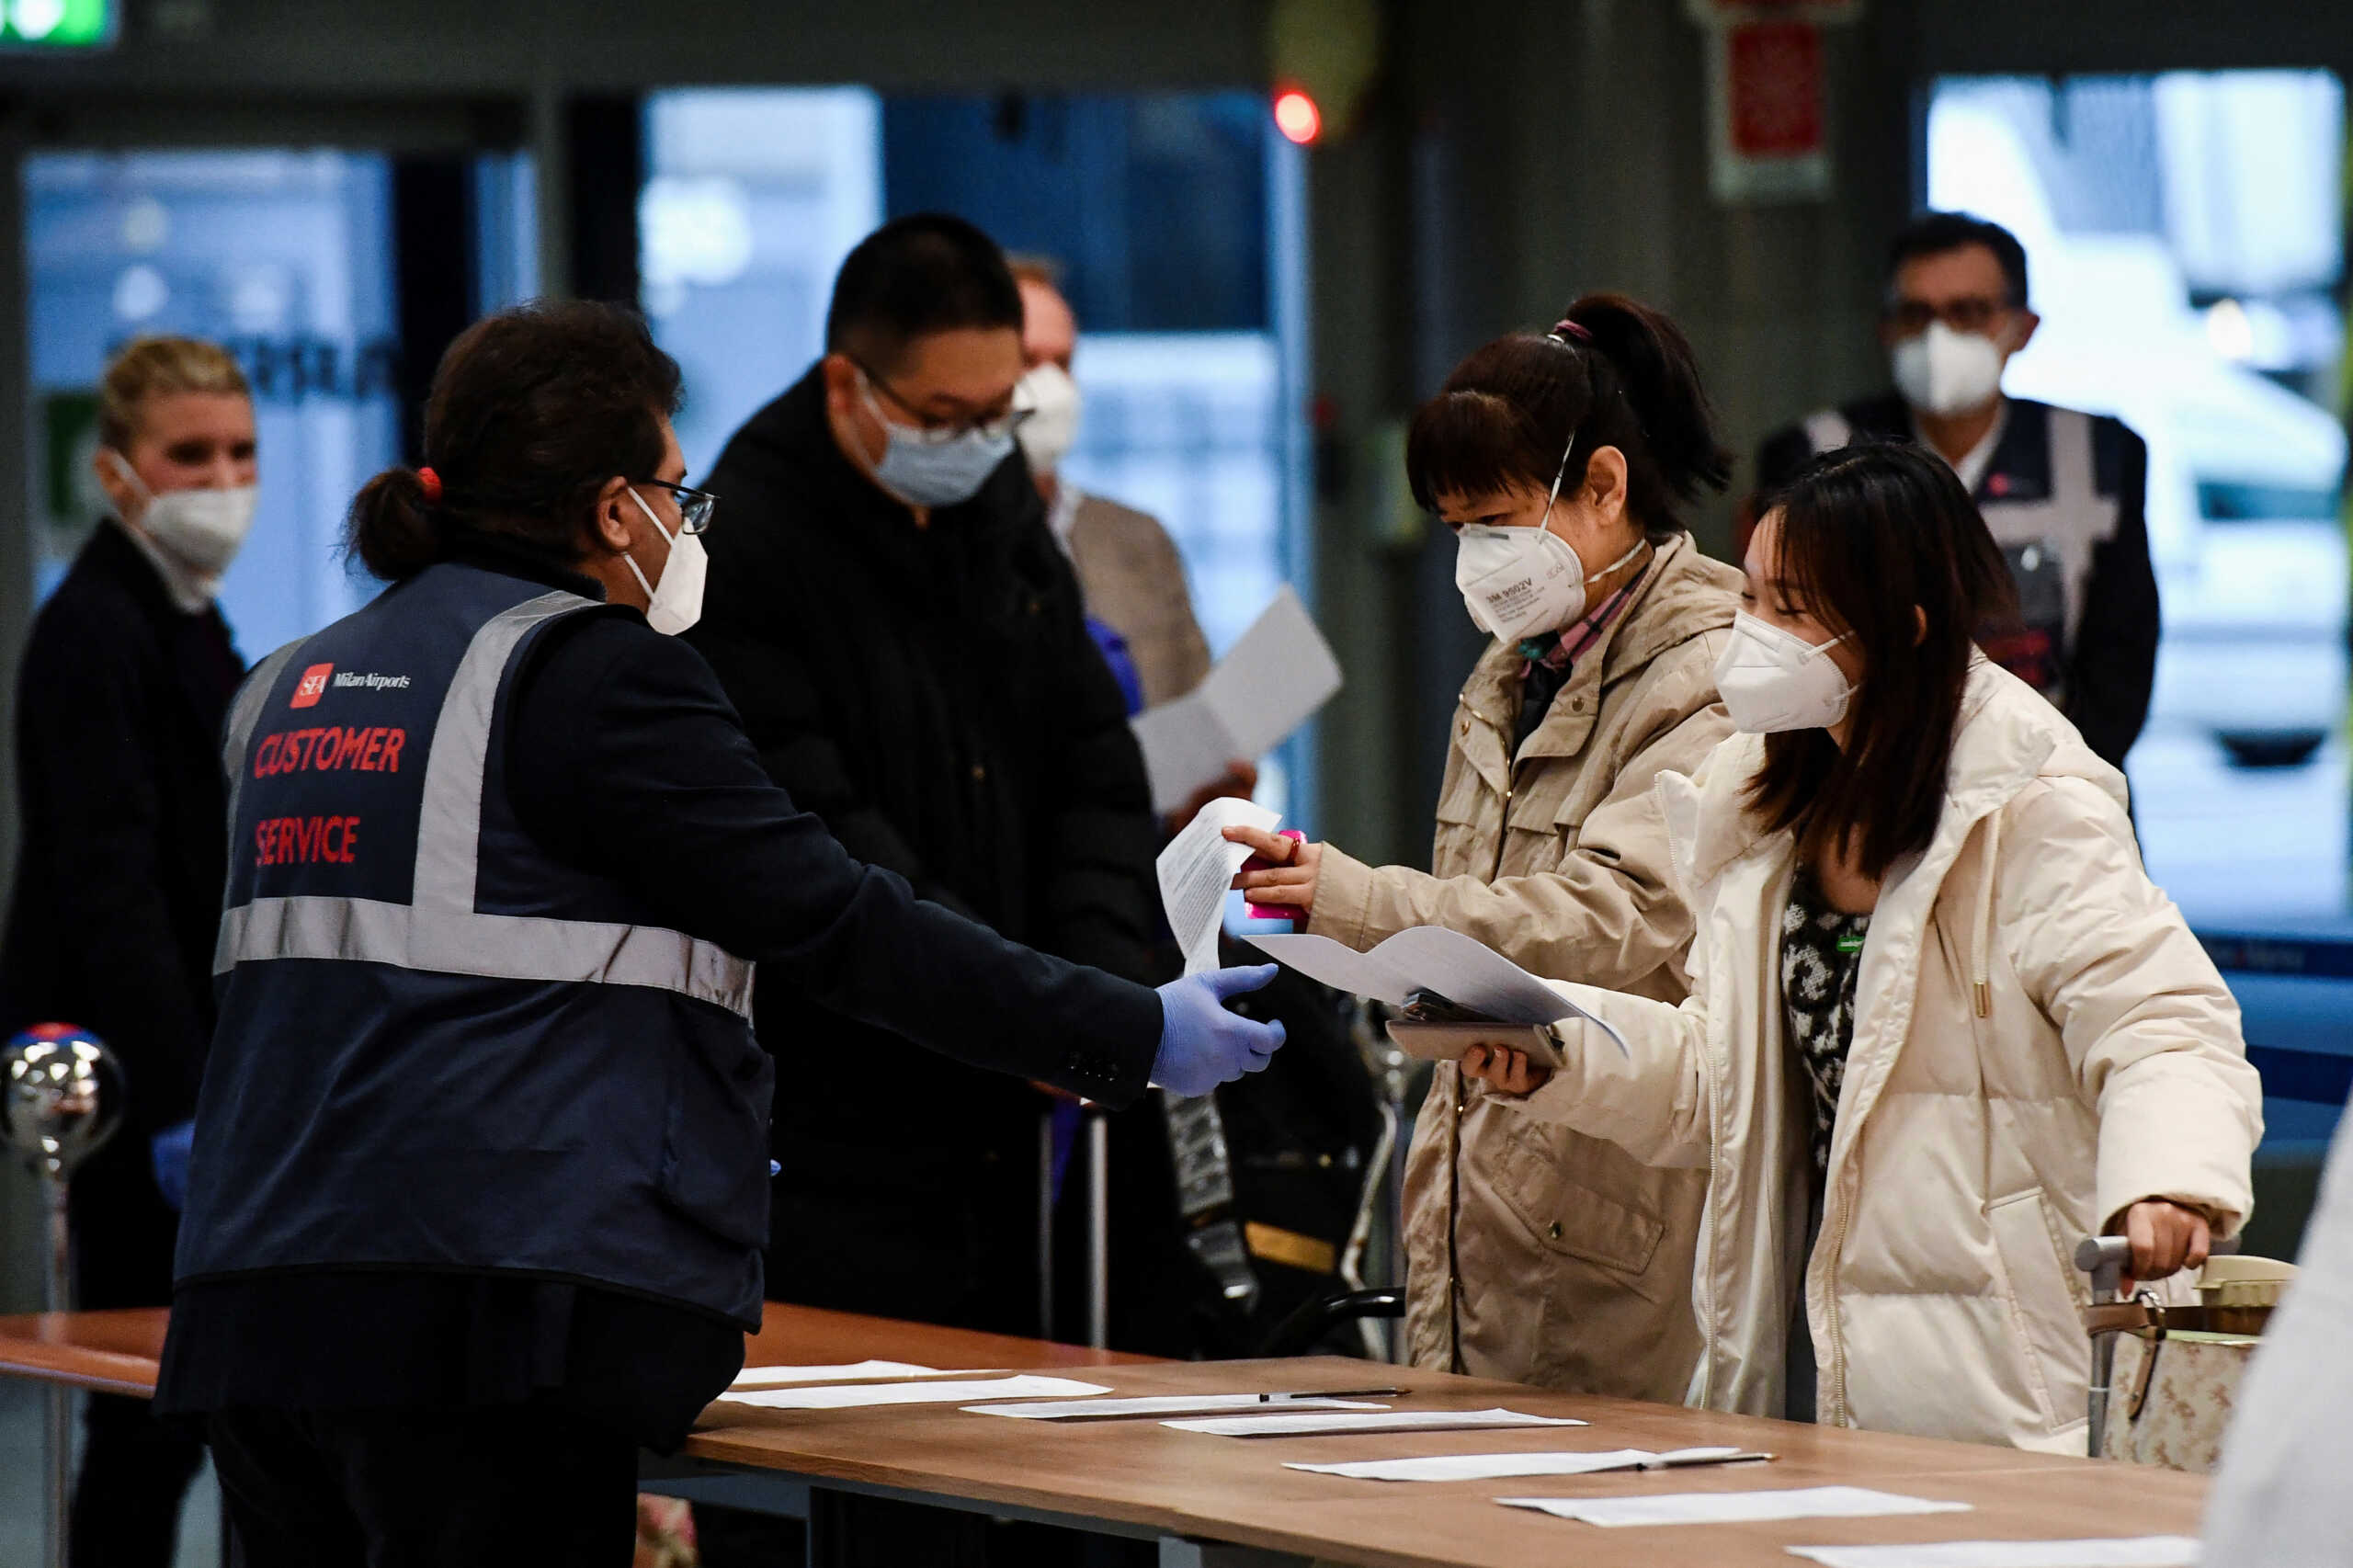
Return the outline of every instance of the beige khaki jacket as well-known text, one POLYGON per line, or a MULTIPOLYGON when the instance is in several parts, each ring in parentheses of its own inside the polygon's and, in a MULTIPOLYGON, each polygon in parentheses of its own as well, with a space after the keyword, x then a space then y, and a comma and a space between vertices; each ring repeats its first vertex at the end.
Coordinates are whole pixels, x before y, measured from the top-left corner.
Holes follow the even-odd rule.
POLYGON ((1949 772, 1946 807, 1930 845, 1891 872, 1867 932, 1818 1244, 1805 1251, 1808 1088, 1787 1047, 1778 949, 1795 856, 1790 833, 1762 834, 1742 796, 1763 755, 1758 736, 1731 739, 1692 777, 1660 781, 1677 869, 1697 915, 1690 997, 1678 1007, 1574 984, 1562 989, 1619 1029, 1631 1055, 1590 1024, 1560 1028, 1569 1065, 1528 1098, 1488 1097, 1540 1124, 1573 1126, 1617 1141, 1640 1158, 1705 1173, 1711 1187, 1692 1301, 1707 1342, 1692 1398, 1710 1408, 1771 1415, 1783 1410, 1787 1331, 1802 1299, 1818 1358, 1822 1423, 2082 1453, 2090 1351, 2076 1309, 2088 1299, 2071 1253, 2139 1199, 2162 1197, 2205 1210, 2226 1236, 2251 1210, 2249 1162, 2261 1130, 2260 1083, 2245 1058, 2237 1005, 2177 911, 2144 873, 2126 811, 2125 783, 2031 687, 1980 658, 1971 676, 1949 772))
POLYGON ((1211 667, 1210 653, 1191 606, 1183 560, 1164 526, 1152 516, 1089 493, 1077 493, 1063 541, 1078 578, 1086 612, 1110 626, 1126 642, 1141 683, 1145 707, 1154 707, 1187 694, 1199 685, 1211 667))
MULTIPOLYGON (((1660 549, 1630 606, 1576 665, 1540 725, 1510 758, 1523 661, 1514 646, 1494 643, 1468 679, 1454 720, 1429 876, 1403 867, 1372 869, 1327 846, 1308 929, 1363 950, 1414 925, 1437 925, 1466 933, 1540 975, 1575 977, 1672 1001, 1685 994, 1689 915, 1670 880, 1666 833, 1652 784, 1662 769, 1690 770, 1731 730, 1711 678, 1735 610, 1741 575, 1678 537, 1660 549)), ((1415 1130, 1405 1180, 1409 1341, 1415 1364, 1579 1391, 1663 1400, 1682 1398, 1699 1341, 1688 1307, 1692 1255, 1706 1183, 1697 1172, 1649 1168, 1609 1142, 1461 1096, 1460 1074, 1442 1064, 1415 1130)))

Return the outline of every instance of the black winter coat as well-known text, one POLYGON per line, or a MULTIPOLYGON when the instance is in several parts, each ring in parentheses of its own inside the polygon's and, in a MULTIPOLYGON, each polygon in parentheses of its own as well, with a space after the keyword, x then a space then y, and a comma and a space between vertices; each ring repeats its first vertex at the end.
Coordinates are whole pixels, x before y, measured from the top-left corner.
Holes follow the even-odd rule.
POLYGON ((189 615, 173 605, 157 571, 117 523, 100 525, 35 620, 20 670, 17 711, 20 850, 6 937, 0 952, 0 1024, 7 1034, 33 1022, 60 1021, 85 1026, 115 1051, 130 1079, 127 1124, 74 1179, 85 1306, 162 1304, 168 1299, 172 1220, 153 1186, 147 1144, 154 1131, 189 1118, 214 1019, 211 964, 224 882, 225 786, 218 752, 220 728, 244 667, 217 608, 189 615))
MULTIPOLYGON (((934 512, 924 528, 840 454, 826 423, 822 379, 814 369, 738 431, 707 481, 722 500, 707 541, 710 558, 705 613, 690 638, 715 668, 772 778, 829 825, 853 857, 903 874, 920 895, 976 917, 1011 938, 1134 980, 1155 981, 1157 824, 1121 693, 1085 627, 1078 587, 1022 461, 1006 461, 971 502, 934 512)), ((773 1148, 783 1167, 771 1248, 771 1289, 790 1299, 953 1322, 1021 1326, 1009 1303, 1034 1300, 1035 1176, 1041 1097, 1023 1083, 916 1053, 899 1038, 815 1010, 800 994, 761 987, 756 1027, 781 1059, 773 1148)))

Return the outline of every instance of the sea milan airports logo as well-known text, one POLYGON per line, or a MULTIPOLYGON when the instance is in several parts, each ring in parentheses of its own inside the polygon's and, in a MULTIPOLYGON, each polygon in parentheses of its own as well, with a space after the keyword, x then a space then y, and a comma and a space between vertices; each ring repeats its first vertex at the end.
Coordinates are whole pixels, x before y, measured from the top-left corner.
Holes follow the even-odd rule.
POLYGON ((317 704, 327 688, 334 666, 331 663, 313 665, 303 671, 289 706, 295 709, 310 708, 317 704))

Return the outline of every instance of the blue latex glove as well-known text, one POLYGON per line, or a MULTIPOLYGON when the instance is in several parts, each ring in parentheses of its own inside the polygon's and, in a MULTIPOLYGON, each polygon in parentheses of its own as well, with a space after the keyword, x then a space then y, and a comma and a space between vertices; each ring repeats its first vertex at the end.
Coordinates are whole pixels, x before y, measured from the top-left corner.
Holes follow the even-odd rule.
POLYGON ((1286 1037, 1280 1021, 1260 1023, 1226 1010, 1223 1001, 1262 988, 1276 975, 1279 966, 1267 964, 1248 968, 1232 968, 1188 976, 1157 988, 1164 1004, 1164 1028, 1152 1077, 1154 1083, 1179 1096, 1199 1096, 1245 1074, 1263 1070, 1286 1037))
POLYGON ((194 1127, 192 1119, 154 1133, 151 1141, 151 1163, 154 1180, 165 1202, 176 1213, 183 1210, 188 1192, 188 1170, 194 1127))

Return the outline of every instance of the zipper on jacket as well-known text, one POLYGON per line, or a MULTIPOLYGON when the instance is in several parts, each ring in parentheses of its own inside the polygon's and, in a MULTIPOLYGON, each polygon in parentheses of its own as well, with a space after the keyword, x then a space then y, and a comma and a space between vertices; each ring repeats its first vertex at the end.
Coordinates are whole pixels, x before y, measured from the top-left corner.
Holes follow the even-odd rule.
MULTIPOLYGON (((1458 1064, 1452 1090, 1451 1124, 1449 1128, 1447 1307, 1449 1346, 1449 1369, 1459 1375, 1466 1371, 1461 1353, 1460 1306, 1461 1285, 1458 1245, 1461 1181, 1461 1122, 1468 1105, 1461 1070, 1458 1064)), ((1502 795, 1490 884, 1499 877, 1507 840, 1509 808, 1515 793, 1516 763, 1507 756, 1506 765, 1506 783, 1502 795)), ((1472 709, 1481 722, 1493 724, 1493 720, 1472 709)))
POLYGON ((1449 1343, 1449 1370, 1460 1375, 1466 1370, 1461 1355, 1460 1308, 1461 1284, 1458 1248, 1461 1122, 1466 1108, 1466 1097, 1459 1064, 1452 1089, 1452 1123, 1449 1129, 1449 1197, 1447 1304, 1449 1343))

